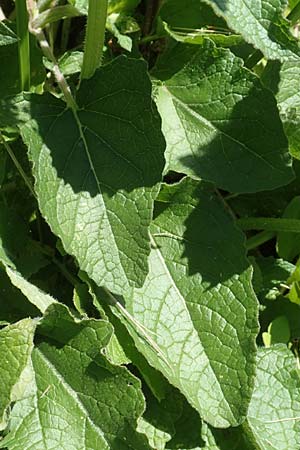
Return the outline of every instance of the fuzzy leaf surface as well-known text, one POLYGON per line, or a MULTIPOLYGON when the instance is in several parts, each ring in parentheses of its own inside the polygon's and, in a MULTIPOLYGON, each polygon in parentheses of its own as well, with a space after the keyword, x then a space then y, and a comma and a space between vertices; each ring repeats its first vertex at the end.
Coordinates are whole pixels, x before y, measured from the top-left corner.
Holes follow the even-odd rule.
POLYGON ((291 351, 287 349, 285 345, 278 345, 267 349, 260 349, 257 358, 257 373, 255 381, 255 386, 249 409, 247 420, 250 432, 256 444, 256 448, 263 450, 295 450, 299 449, 300 443, 300 424, 299 420, 300 412, 299 376, 296 361, 291 351))
POLYGON ((131 285, 142 285, 148 270, 147 259, 150 249, 148 229, 152 216, 154 198, 157 194, 164 163, 164 141, 160 128, 160 120, 151 99, 151 87, 144 62, 121 57, 97 71, 94 77, 82 84, 77 96, 78 111, 74 114, 63 102, 49 95, 31 96, 30 107, 31 120, 22 126, 22 135, 29 148, 36 182, 35 186, 41 211, 55 234, 60 237, 66 251, 76 257, 80 267, 99 285, 104 285, 115 293, 122 293, 131 285))
POLYGON ((300 54, 300 50, 297 41, 292 35, 289 30, 289 22, 283 18, 283 11, 286 6, 285 0, 262 0, 258 2, 255 0, 206 0, 207 3, 212 6, 216 13, 225 19, 230 28, 242 35, 247 42, 252 44, 264 54, 267 59, 284 61, 293 59, 295 61, 300 54))
POLYGON ((1 361, 0 370, 0 377, 1 381, 0 390, 0 430, 3 430, 6 426, 6 418, 7 409, 12 401, 18 400, 18 393, 16 389, 17 383, 19 382, 22 372, 26 366, 30 357, 31 352, 33 348, 33 338, 36 325, 36 321, 29 319, 25 319, 8 326, 0 330, 0 357, 1 361))
POLYGON ((133 289, 131 296, 126 297, 126 306, 135 319, 147 330, 156 346, 147 345, 135 334, 134 339, 139 350, 147 359, 149 363, 162 372, 173 385, 178 387, 202 418, 217 427, 226 427, 239 424, 245 417, 253 386, 255 358, 255 339, 257 332, 257 301, 251 286, 251 269, 245 258, 242 234, 237 230, 213 192, 212 186, 186 178, 181 183, 169 187, 164 185, 158 201, 155 220, 151 228, 153 247, 150 256, 150 269, 143 288, 133 289))
POLYGON ((180 71, 167 80, 158 88, 157 105, 162 118, 162 125, 167 144, 167 169, 181 172, 213 182, 219 187, 232 192, 255 192, 267 189, 272 189, 288 183, 293 177, 287 142, 279 116, 276 103, 272 94, 264 88, 257 77, 242 66, 242 61, 227 50, 215 47, 208 41, 180 71))
POLYGON ((290 151, 295 158, 300 159, 300 133, 299 129, 300 125, 300 60, 296 61, 290 62, 285 62, 281 64, 277 61, 269 61, 262 75, 262 80, 265 85, 272 90, 276 97, 281 118, 283 122, 285 131, 289 141, 290 151))
POLYGON ((23 399, 17 402, 13 408, 10 418, 10 432, 0 443, 0 448, 32 450, 59 450, 93 450, 98 449, 129 450, 134 449, 149 450, 145 437, 135 432, 136 420, 143 411, 144 403, 139 381, 128 372, 126 368, 111 365, 99 351, 107 344, 113 329, 107 322, 100 320, 75 321, 68 312, 67 308, 61 305, 51 305, 47 311, 38 331, 39 335, 38 343, 33 351, 31 363, 27 368, 27 387, 23 399))

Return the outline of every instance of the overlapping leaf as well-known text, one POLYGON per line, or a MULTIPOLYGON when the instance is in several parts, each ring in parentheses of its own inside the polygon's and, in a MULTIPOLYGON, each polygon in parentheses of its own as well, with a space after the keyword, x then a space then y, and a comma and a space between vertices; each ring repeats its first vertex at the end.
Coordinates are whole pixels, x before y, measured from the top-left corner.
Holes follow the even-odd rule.
POLYGON ((148 230, 152 215, 153 201, 156 196, 163 167, 164 140, 160 128, 160 120, 151 99, 151 87, 143 61, 120 58, 97 72, 93 78, 82 84, 77 96, 79 108, 75 116, 61 101, 47 95, 30 97, 31 120, 22 126, 22 134, 29 147, 36 182, 35 186, 41 211, 55 233, 60 237, 67 252, 75 256, 81 268, 99 285, 103 285, 117 293, 124 293, 130 284, 142 285, 148 270, 147 259, 150 249, 148 230))
POLYGON ((0 431, 6 427, 7 409, 11 402, 18 400, 21 397, 26 386, 19 383, 20 377, 28 362, 33 348, 33 337, 36 325, 36 321, 29 319, 24 319, 12 325, 10 325, 0 330, 0 357, 1 361, 0 368, 0 377, 1 381, 0 388, 0 431))
POLYGON ((258 354, 257 361, 257 373, 253 395, 250 403, 248 415, 248 430, 258 449, 263 450, 297 450, 300 445, 300 425, 299 418, 300 414, 299 375, 296 361, 291 352, 283 345, 279 345, 268 349, 261 349, 258 354))
POLYGON ((13 44, 17 42, 18 40, 18 36, 8 27, 2 22, 0 22, 0 46, 3 46, 13 44))
POLYGON ((176 27, 181 30, 185 29, 192 32, 193 30, 208 25, 220 26, 224 27, 225 23, 221 18, 215 15, 211 7, 210 7, 205 3, 198 0, 186 0, 184 3, 180 0, 168 0, 163 2, 160 12, 161 19, 166 22, 172 27, 176 27))
POLYGON ((144 402, 139 383, 126 369, 111 365, 99 351, 107 344, 113 328, 106 322, 94 320, 75 322, 64 306, 52 305, 48 310, 39 328, 40 339, 32 354, 32 360, 27 369, 27 385, 23 398, 14 405, 10 419, 10 432, 0 444, 0 448, 32 450, 68 449, 81 450, 109 449, 120 450, 138 449, 145 450, 150 449, 145 438, 134 431, 137 418, 144 410, 144 402))
POLYGON ((283 122, 286 134, 289 140, 290 150, 291 154, 298 159, 300 159, 300 134, 299 130, 300 120, 300 96, 299 92, 300 88, 300 60, 297 61, 280 63, 272 61, 268 63, 262 77, 264 84, 272 90, 277 100, 281 118, 283 122))
POLYGON ((150 363, 164 374, 173 385, 177 386, 205 420, 216 426, 223 427, 240 423, 245 416, 252 390, 255 356, 255 338, 257 331, 257 302, 250 283, 251 271, 245 258, 242 235, 235 227, 208 185, 187 179, 176 185, 169 187, 165 186, 160 194, 154 223, 151 227, 153 247, 150 257, 150 271, 142 288, 133 290, 131 296, 126 296, 126 306, 156 344, 151 346, 134 334, 137 347, 147 358, 150 363))
POLYGON ((255 0, 206 0, 207 3, 212 6, 216 13, 224 18, 228 24, 230 28, 242 35, 246 41, 254 45, 256 48, 261 50, 268 59, 278 59, 282 61, 290 59, 296 60, 300 53, 298 44, 289 31, 289 22, 283 18, 283 11, 286 6, 285 0, 262 0, 258 2, 255 0))
POLYGON ((233 192, 254 192, 266 189, 271 189, 288 183, 293 177, 286 138, 283 131, 275 101, 269 90, 263 88, 259 80, 242 66, 241 60, 233 55, 229 50, 217 48, 210 42, 206 43, 180 71, 163 83, 159 90, 157 102, 163 121, 163 129, 167 142, 167 168, 209 180, 214 182, 220 187, 233 192))

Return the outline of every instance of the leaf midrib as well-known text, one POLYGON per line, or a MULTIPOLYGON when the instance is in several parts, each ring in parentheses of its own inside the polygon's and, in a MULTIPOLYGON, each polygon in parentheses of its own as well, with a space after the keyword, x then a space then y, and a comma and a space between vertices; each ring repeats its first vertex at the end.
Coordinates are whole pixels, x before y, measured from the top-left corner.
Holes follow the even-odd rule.
MULTIPOLYGON (((43 361, 46 366, 50 367, 50 368, 56 377, 61 383, 64 387, 68 394, 73 398, 80 409, 85 416, 95 428, 99 433, 107 445, 107 448, 109 448, 109 444, 103 432, 99 426, 92 421, 89 416, 89 413, 78 397, 77 393, 66 381, 53 363, 43 354, 41 350, 37 349, 35 350, 43 361)), ((38 402, 38 394, 37 392, 37 404, 38 402)))
POLYGON ((273 170, 281 172, 278 168, 274 166, 268 161, 264 159, 261 155, 257 153, 242 142, 239 141, 218 128, 215 125, 200 114, 190 108, 181 100, 172 93, 169 89, 167 85, 164 85, 164 87, 169 94, 174 104, 176 113, 178 117, 180 122, 182 123, 178 115, 176 105, 176 101, 180 107, 186 111, 192 116, 201 122, 207 127, 218 134, 225 137, 236 144, 240 146, 257 159, 261 160, 266 165, 273 170))
MULTIPOLYGON (((112 236, 119 259, 119 267, 121 267, 123 272, 123 278, 127 280, 127 278, 122 262, 120 258, 120 254, 118 246, 115 239, 115 236, 112 229, 108 214, 108 209, 106 204, 104 198, 101 188, 90 153, 88 147, 84 133, 82 125, 78 116, 77 112, 66 107, 64 107, 59 115, 55 116, 48 129, 46 136, 50 133, 56 122, 68 111, 72 113, 72 117, 74 117, 79 133, 80 139, 82 140, 87 158, 95 180, 98 190, 98 200, 102 204, 106 219, 110 229, 110 235, 112 236)), ((80 201, 80 197, 79 195, 78 201, 80 201)), ((44 143, 42 141, 42 146, 44 143)))
MULTIPOLYGON (((151 233, 149 233, 151 242, 154 247, 152 251, 156 251, 168 277, 173 287, 182 301, 184 307, 187 313, 194 330, 194 323, 192 319, 189 311, 187 307, 185 299, 183 295, 179 289, 172 275, 169 270, 162 254, 159 249, 157 244, 151 233)), ((197 331, 196 332, 200 342, 207 361, 210 368, 215 377, 217 384, 219 387, 225 401, 228 407, 228 411, 230 411, 232 415, 232 419, 236 421, 236 419, 232 411, 229 403, 223 391, 222 386, 219 382, 219 380, 211 364, 210 365, 210 360, 207 354, 199 336, 197 331)), ((230 419, 225 419, 228 420, 230 419)))

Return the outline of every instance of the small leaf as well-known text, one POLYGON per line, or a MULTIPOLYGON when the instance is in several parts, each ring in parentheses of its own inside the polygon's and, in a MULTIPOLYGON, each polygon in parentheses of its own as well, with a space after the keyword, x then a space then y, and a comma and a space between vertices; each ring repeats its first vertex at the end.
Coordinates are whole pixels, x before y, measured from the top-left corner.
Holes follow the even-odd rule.
POLYGON ((181 172, 216 183, 218 187, 234 192, 254 192, 266 189, 272 189, 287 183, 294 178, 286 140, 280 120, 275 100, 269 90, 263 88, 259 80, 242 66, 242 61, 228 50, 214 47, 211 42, 207 42, 180 71, 158 88, 157 105, 162 118, 162 125, 167 144, 167 169, 181 172))
POLYGON ((263 339, 266 347, 270 347, 272 345, 279 343, 283 343, 287 344, 290 338, 290 329, 288 320, 286 316, 279 316, 271 322, 268 328, 268 332, 263 334, 263 339))
POLYGON ((13 44, 18 42, 18 36, 8 27, 2 22, 0 22, 0 46, 8 45, 13 44))
POLYGON ((26 297, 22 294, 20 290, 15 287, 12 283, 6 272, 0 267, 0 322, 12 323, 25 318, 30 317, 39 317, 39 310, 30 303, 26 297))
MULTIPOLYGON (((58 60, 58 64, 61 71, 65 76, 72 75, 72 74, 80 72, 83 60, 83 52, 77 51, 73 51, 71 52, 67 52, 62 55, 58 60)), ((53 70, 53 65, 50 61, 45 58, 43 60, 44 66, 50 70, 53 70)))
POLYGON ((107 19, 106 26, 110 32, 114 35, 118 42, 120 46, 129 52, 132 50, 132 39, 121 31, 120 28, 120 15, 115 13, 108 15, 107 19))
MULTIPOLYGON (((33 347, 33 337, 36 325, 36 321, 29 319, 25 319, 23 320, 0 330, 0 358, 1 362, 0 369, 0 377, 1 381, 0 388, 0 430, 6 429, 7 409, 12 401, 15 401, 19 399, 16 389, 17 383, 19 382, 21 375, 27 364, 33 347)), ((22 387, 19 386, 19 394, 22 387)))
POLYGON ((67 18, 77 17, 77 16, 81 15, 80 11, 71 5, 63 5, 61 6, 56 6, 46 10, 37 15, 32 22, 32 26, 37 29, 38 28, 45 28, 48 24, 67 18))
POLYGON ((56 300, 49 295, 42 291, 37 287, 33 284, 28 281, 20 274, 16 271, 6 266, 6 272, 14 286, 16 286, 29 301, 37 308, 43 313, 47 310, 47 309, 52 303, 56 303, 56 300))

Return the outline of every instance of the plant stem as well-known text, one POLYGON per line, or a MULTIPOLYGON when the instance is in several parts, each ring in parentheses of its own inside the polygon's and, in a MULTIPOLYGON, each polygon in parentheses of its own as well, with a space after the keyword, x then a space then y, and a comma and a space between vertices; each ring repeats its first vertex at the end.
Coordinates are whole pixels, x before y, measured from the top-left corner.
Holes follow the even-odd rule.
POLYGON ((215 192, 218 197, 222 203, 227 212, 229 213, 234 220, 236 220, 236 216, 234 212, 230 206, 227 202, 226 200, 222 195, 218 189, 215 189, 215 192))
POLYGON ((69 85, 68 85, 64 76, 61 72, 55 57, 51 49, 43 31, 39 28, 40 29, 35 29, 31 29, 31 30, 38 40, 42 50, 44 54, 53 64, 53 68, 52 70, 59 86, 63 94, 67 104, 74 112, 77 110, 77 105, 72 95, 69 85))
POLYGON ((260 50, 256 50, 246 59, 245 63, 245 67, 249 68, 247 69, 251 69, 256 65, 257 65, 260 60, 264 57, 263 53, 260 50))
POLYGON ((65 266, 65 265, 60 262, 57 258, 53 257, 52 260, 52 261, 59 269, 62 274, 66 279, 69 283, 75 287, 79 282, 79 281, 65 266))
POLYGON ((144 37, 139 40, 139 44, 142 45, 153 41, 158 40, 164 37, 163 35, 155 34, 151 35, 149 35, 144 37))
POLYGON ((66 51, 68 43, 69 37, 70 28, 71 24, 71 20, 70 18, 66 18, 63 22, 62 26, 61 41, 61 46, 60 44, 61 49, 61 53, 63 53, 66 51))
POLYGON ((28 187, 33 196, 36 198, 36 195, 30 181, 22 167, 18 161, 13 151, 10 146, 5 140, 3 137, 2 133, 0 131, 0 143, 2 143, 16 167, 19 172, 25 183, 28 187))
POLYGON ((33 245, 40 250, 39 251, 49 258, 52 263, 55 264, 61 273, 65 278, 71 285, 76 286, 79 282, 79 281, 76 276, 71 273, 66 267, 66 266, 57 259, 54 255, 53 249, 42 243, 34 240, 33 242, 32 240, 32 245, 33 245))
POLYGON ((296 24, 299 21, 300 17, 300 0, 296 5, 290 12, 287 17, 287 18, 291 23, 292 26, 296 24))
POLYGON ((30 45, 29 41, 28 20, 28 15, 26 5, 26 0, 15 0, 16 11, 17 33, 19 39, 18 44, 19 63, 20 79, 20 87, 22 91, 25 90, 30 91, 30 45))
POLYGON ((300 233, 300 220, 298 219, 277 218, 251 217, 245 218, 238 219, 236 223, 241 229, 246 230, 264 230, 277 232, 282 231, 280 232, 285 232, 300 233))
POLYGON ((249 238, 246 242, 246 248, 248 251, 254 249, 259 246, 270 240, 276 236, 276 233, 272 231, 267 231, 265 230, 249 238))
POLYGON ((153 23, 155 20, 160 7, 161 1, 162 0, 147 0, 146 5, 146 9, 145 16, 142 33, 144 37, 150 34, 151 32, 153 27, 153 23))
POLYGON ((83 62, 81 73, 81 80, 90 78, 101 63, 104 43, 105 35, 105 29, 107 14, 107 10, 108 0, 89 0, 88 15, 86 33, 83 62))

